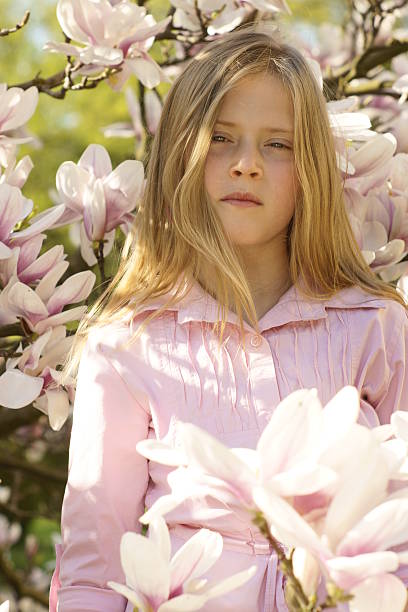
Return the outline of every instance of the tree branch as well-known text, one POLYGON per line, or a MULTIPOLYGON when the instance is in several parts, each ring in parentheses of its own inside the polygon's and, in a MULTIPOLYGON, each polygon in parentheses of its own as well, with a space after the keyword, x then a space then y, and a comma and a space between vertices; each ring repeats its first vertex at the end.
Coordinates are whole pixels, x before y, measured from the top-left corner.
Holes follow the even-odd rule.
POLYGON ((67 474, 61 471, 44 467, 39 465, 29 463, 23 460, 14 458, 6 457, 0 454, 0 469, 3 470, 22 471, 31 475, 32 476, 41 480, 52 481, 62 484, 65 484, 67 479, 67 474))
POLYGON ((10 34, 14 33, 25 26, 27 23, 29 19, 30 15, 30 11, 28 9, 24 14, 23 18, 20 23, 16 24, 17 25, 12 28, 4 28, 0 29, 0 36, 6 36, 10 34))

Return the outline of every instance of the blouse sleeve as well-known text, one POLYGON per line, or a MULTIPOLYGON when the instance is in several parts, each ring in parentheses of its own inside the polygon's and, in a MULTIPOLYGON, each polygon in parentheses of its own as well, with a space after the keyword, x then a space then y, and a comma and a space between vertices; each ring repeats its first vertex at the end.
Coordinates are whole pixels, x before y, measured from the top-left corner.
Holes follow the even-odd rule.
POLYGON ((120 560, 120 542, 122 534, 127 531, 141 532, 141 525, 137 519, 144 513, 144 500, 148 482, 147 460, 135 451, 137 442, 147 437, 150 417, 148 410, 139 403, 104 351, 103 343, 96 342, 91 332, 81 357, 78 373, 70 446, 68 479, 63 500, 61 521, 62 543, 59 566, 58 612, 124 612, 127 600, 106 586, 109 580, 126 583, 120 560))
POLYGON ((399 410, 408 410, 408 375, 406 371, 408 354, 408 313, 399 303, 389 301, 386 307, 378 310, 365 321, 358 321, 354 333, 354 343, 358 348, 354 355, 355 379, 355 385, 361 393, 361 408, 367 422, 370 426, 389 423, 393 412, 399 410))

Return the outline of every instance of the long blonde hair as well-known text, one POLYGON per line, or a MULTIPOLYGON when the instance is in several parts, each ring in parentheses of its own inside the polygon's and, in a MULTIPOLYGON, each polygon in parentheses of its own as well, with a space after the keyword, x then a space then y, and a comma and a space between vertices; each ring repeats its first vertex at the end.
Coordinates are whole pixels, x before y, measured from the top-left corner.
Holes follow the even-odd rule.
POLYGON ((290 94, 294 110, 294 157, 299 189, 293 218, 288 229, 288 250, 290 279, 293 284, 302 279, 303 293, 315 299, 327 299, 343 288, 357 285, 370 293, 404 303, 395 289, 379 279, 365 263, 350 226, 344 204, 342 183, 336 160, 334 144, 323 94, 307 62, 299 51, 281 41, 264 26, 257 24, 239 28, 207 44, 188 64, 172 85, 165 100, 159 125, 148 157, 145 188, 133 227, 126 238, 117 272, 107 288, 80 322, 73 344, 63 368, 62 375, 73 375, 78 366, 81 352, 90 328, 112 321, 160 296, 173 291, 166 304, 148 315, 134 335, 135 339, 151 320, 184 297, 200 274, 200 266, 203 261, 212 266, 219 309, 219 320, 216 326, 222 341, 228 309, 232 308, 238 315, 242 332, 244 312, 254 328, 258 327, 255 307, 239 256, 228 238, 204 188, 204 166, 220 104, 225 94, 243 78, 250 75, 269 74, 277 75, 290 94))

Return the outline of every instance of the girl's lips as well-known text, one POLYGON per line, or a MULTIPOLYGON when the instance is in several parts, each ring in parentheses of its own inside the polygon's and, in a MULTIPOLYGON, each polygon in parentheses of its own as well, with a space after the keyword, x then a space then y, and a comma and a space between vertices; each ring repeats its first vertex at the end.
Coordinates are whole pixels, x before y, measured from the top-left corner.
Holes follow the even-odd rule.
POLYGON ((252 207, 256 207, 261 205, 251 200, 228 199, 223 199, 222 201, 226 202, 232 205, 245 208, 252 207))

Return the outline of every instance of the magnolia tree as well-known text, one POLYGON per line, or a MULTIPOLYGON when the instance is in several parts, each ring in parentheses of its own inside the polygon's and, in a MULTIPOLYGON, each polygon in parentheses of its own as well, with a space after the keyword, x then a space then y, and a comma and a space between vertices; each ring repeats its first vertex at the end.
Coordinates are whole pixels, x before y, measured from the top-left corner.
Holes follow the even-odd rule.
MULTIPOLYGON (((156 88, 161 82, 170 84, 195 54, 212 40, 246 22, 270 20, 296 23, 285 0, 252 0, 238 3, 227 0, 179 0, 168 3, 168 15, 158 23, 142 4, 126 0, 58 0, 55 12, 65 40, 47 42, 43 51, 59 54, 65 66, 56 74, 16 85, 0 84, 0 436, 30 441, 31 455, 24 461, 0 454, 0 471, 15 474, 13 486, 31 486, 31 480, 63 486, 66 475, 40 462, 49 440, 42 413, 52 431, 60 432, 71 413, 75 395, 75 380, 60 384, 60 371, 78 322, 95 296, 97 274, 102 286, 109 281, 105 260, 120 237, 128 234, 144 189, 143 162, 128 159, 113 169, 108 151, 102 145, 90 144, 78 160, 66 160, 57 171, 52 205, 40 214, 24 193, 24 185, 34 166, 29 156, 18 159, 18 145, 32 140, 24 126, 35 113, 40 93, 61 100, 75 90, 94 89, 104 80, 118 95, 125 94, 131 121, 104 127, 104 135, 134 138, 136 151, 142 150, 148 138, 155 133, 163 102, 156 88), (62 244, 47 249, 47 232, 65 225, 77 240, 86 271, 72 274, 62 244), (139 80, 139 98, 125 85, 132 74, 139 80), (154 45, 160 47, 162 60, 159 65, 151 55, 154 45)), ((350 221, 366 261, 381 278, 397 286, 404 295, 408 287, 408 141, 406 127, 408 115, 408 30, 402 26, 408 14, 406 1, 349 0, 343 25, 324 24, 316 26, 313 46, 291 30, 290 42, 302 50, 325 94, 350 221)), ((385 454, 388 458, 389 471, 376 473, 376 492, 356 484, 358 478, 342 455, 336 456, 338 440, 333 433, 333 449, 319 446, 321 455, 304 453, 311 471, 308 491, 296 488, 302 482, 289 471, 265 476, 252 462, 242 472, 245 509, 253 514, 261 531, 274 547, 278 541, 288 548, 289 560, 280 549, 282 567, 288 571, 288 597, 293 608, 317 605, 316 581, 326 582, 328 603, 352 596, 353 607, 383 585, 396 600, 395 610, 403 607, 402 584, 394 575, 407 556, 387 550, 403 540, 401 532, 369 538, 375 548, 361 561, 360 521, 376 524, 390 508, 405 520, 404 493, 394 499, 389 489, 400 467, 406 435, 401 432, 403 416, 398 415, 390 430, 365 434, 350 425, 350 445, 359 435, 379 464, 385 454), (326 495, 318 513, 311 518, 297 506, 298 497, 315 495, 324 489, 326 495), (356 509, 345 511, 338 499, 350 499, 355 487, 367 501, 356 498, 356 509), (347 543, 355 536, 355 546, 347 543)), ((21 523, 29 517, 9 485, 0 488, 0 568, 21 606, 46 605, 49 576, 30 564, 24 575, 11 562, 10 549, 21 537, 21 523)), ((187 572, 190 587, 205 599, 226 591, 250 576, 232 577, 231 581, 212 590, 187 572)), ((183 488, 176 479, 190 475, 187 453, 172 477, 176 492, 183 488)), ((169 589, 157 596, 161 606, 183 587, 180 582, 175 592, 170 569, 169 589)), ((34 559, 37 543, 25 538, 26 559, 34 559)), ((159 519, 152 531, 165 543, 167 529, 159 519)), ((19 25, 0 31, 6 37, 29 23, 28 11, 19 25)), ((134 537, 129 535, 122 546, 125 564, 134 537)), ((136 588, 135 605, 143 609, 144 593, 136 588)), ((193 491, 205 487, 205 480, 189 479, 193 491)), ((319 412, 308 394, 301 400, 319 412)), ((203 567, 204 573, 216 559, 213 555, 203 567)), ((164 555, 168 569, 169 549, 166 543, 164 555)), ((215 548, 221 554, 222 543, 217 538, 215 548)), ((189 435, 203 435, 190 428, 189 435)), ((300 460, 296 452, 290 461, 300 460)))

